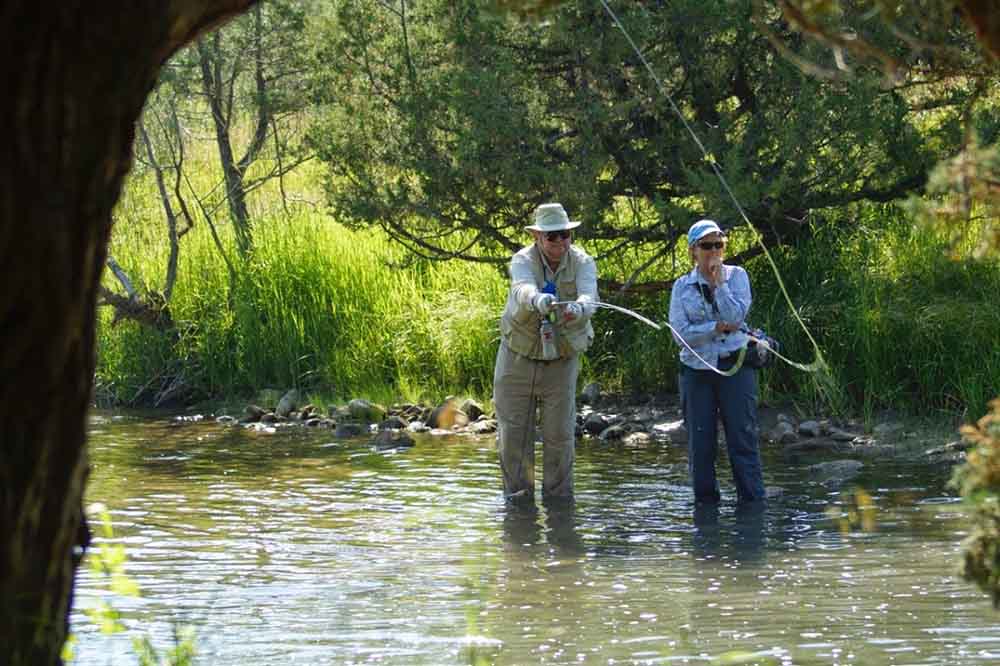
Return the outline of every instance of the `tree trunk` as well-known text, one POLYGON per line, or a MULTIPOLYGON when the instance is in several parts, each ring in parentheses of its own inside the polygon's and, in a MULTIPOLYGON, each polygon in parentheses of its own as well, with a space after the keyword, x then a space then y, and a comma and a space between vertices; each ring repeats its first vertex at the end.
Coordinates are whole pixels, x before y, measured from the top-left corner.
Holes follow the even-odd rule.
POLYGON ((204 93, 210 106, 219 154, 226 187, 226 196, 236 236, 238 249, 241 257, 247 257, 252 244, 252 236, 246 202, 243 174, 237 165, 230 135, 233 109, 225 100, 230 99, 222 74, 222 60, 218 36, 213 41, 199 40, 197 45, 204 93))
POLYGON ((66 637, 75 571, 85 546, 82 506, 87 466, 85 427, 94 371, 95 303, 111 227, 111 213, 130 165, 135 123, 163 62, 184 43, 252 4, 254 0, 108 0, 98 3, 75 0, 4 0, 0 7, 3 52, 0 63, 5 89, 0 108, 0 126, 8 127, 5 148, 0 154, 0 263, 5 269, 0 291, 0 507, 0 663, 13 666, 61 664, 60 652, 66 637))

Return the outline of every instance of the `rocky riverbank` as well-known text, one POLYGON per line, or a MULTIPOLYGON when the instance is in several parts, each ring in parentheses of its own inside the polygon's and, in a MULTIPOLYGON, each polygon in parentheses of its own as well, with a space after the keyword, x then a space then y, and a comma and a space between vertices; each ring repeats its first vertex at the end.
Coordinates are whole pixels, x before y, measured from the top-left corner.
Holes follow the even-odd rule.
MULTIPOLYGON (((252 428, 264 433, 289 426, 331 429, 337 438, 366 438, 377 449, 404 448, 416 445, 413 434, 486 436, 497 431, 496 419, 474 400, 448 397, 436 405, 404 403, 386 407, 363 399, 353 399, 345 404, 326 407, 302 403, 298 390, 262 392, 263 401, 247 405, 240 416, 220 415, 215 420, 222 424, 252 428)), ((820 415, 804 418, 794 416, 794 410, 764 406, 759 410, 762 447, 777 447, 785 458, 798 464, 816 461, 810 468, 819 481, 839 483, 850 479, 878 458, 906 456, 924 459, 930 463, 950 465, 965 461, 966 443, 946 433, 922 433, 909 427, 903 420, 884 419, 867 429, 860 420, 830 418, 820 415)), ((685 446, 687 436, 676 395, 629 402, 619 396, 603 394, 599 385, 589 384, 578 397, 577 437, 598 444, 632 447, 664 445, 685 446)))

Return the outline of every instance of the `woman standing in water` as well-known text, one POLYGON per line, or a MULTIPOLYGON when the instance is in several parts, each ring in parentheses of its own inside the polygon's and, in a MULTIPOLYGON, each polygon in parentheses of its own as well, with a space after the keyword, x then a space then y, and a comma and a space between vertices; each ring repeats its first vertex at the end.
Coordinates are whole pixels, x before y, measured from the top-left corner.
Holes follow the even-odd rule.
POLYGON ((689 470, 696 504, 717 504, 721 497, 715 469, 717 454, 717 423, 721 415, 738 501, 741 505, 765 498, 757 429, 757 380, 755 370, 745 364, 729 377, 718 373, 733 368, 749 338, 742 329, 752 301, 748 275, 743 268, 722 263, 727 238, 715 221, 705 219, 692 224, 687 237, 690 256, 694 264, 692 271, 675 281, 668 310, 670 324, 683 341, 680 352, 681 369, 679 381, 682 406, 688 437, 689 470))

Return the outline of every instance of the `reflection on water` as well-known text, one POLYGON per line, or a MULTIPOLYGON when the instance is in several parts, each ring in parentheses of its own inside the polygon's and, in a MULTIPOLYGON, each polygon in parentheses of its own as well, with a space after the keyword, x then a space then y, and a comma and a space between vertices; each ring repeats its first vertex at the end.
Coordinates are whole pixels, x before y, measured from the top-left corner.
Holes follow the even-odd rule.
POLYGON ((81 572, 72 625, 79 638, 76 664, 136 664, 127 636, 102 637, 81 612, 101 597, 123 612, 129 628, 150 633, 158 646, 167 647, 175 624, 195 626, 201 664, 587 664, 734 663, 785 664, 983 664, 1000 662, 1000 619, 985 597, 953 575, 965 524, 945 484, 947 472, 888 462, 867 466, 851 488, 832 488, 810 482, 803 465, 765 456, 766 482, 785 491, 767 507, 735 507, 731 488, 719 507, 695 508, 686 485, 684 451, 666 443, 639 450, 587 442, 578 448, 576 501, 505 507, 492 439, 421 438, 406 451, 373 451, 364 440, 335 440, 329 431, 295 428, 269 435, 216 425, 95 415, 91 425, 93 472, 87 500, 108 505, 118 540, 128 547, 128 571, 144 590, 141 599, 108 596, 88 569, 81 572))
POLYGON ((762 560, 766 551, 765 521, 767 514, 767 506, 762 502, 754 502, 749 504, 737 505, 730 520, 724 522, 720 521, 720 505, 695 505, 692 516, 695 532, 692 541, 692 550, 699 558, 723 557, 728 549, 731 553, 732 560, 739 562, 753 562, 762 560))

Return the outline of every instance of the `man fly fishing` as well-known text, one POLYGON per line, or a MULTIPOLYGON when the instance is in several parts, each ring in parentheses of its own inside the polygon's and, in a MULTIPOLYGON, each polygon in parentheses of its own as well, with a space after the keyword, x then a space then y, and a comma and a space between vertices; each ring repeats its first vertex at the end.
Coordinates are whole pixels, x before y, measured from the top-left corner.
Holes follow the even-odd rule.
POLYGON ((596 263, 587 253, 572 244, 572 232, 581 222, 571 221, 560 203, 546 203, 535 208, 533 224, 526 227, 535 241, 514 255, 509 268, 511 283, 507 301, 500 322, 501 342, 497 357, 494 378, 494 402, 498 425, 498 450, 505 496, 510 501, 534 501, 534 460, 536 407, 541 404, 541 430, 543 446, 543 498, 571 498, 573 493, 573 465, 575 457, 576 389, 580 354, 589 348, 595 335, 590 321, 598 299, 596 263))

